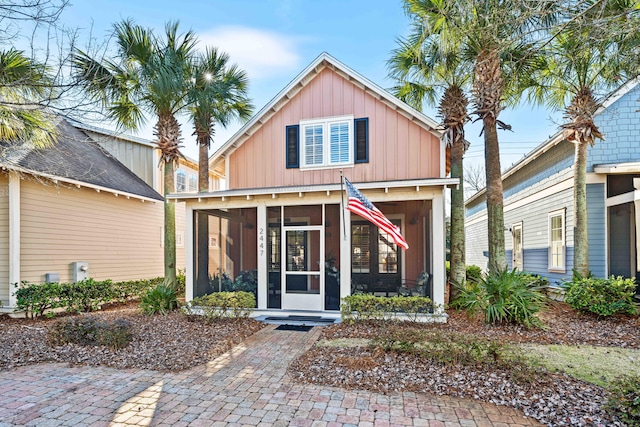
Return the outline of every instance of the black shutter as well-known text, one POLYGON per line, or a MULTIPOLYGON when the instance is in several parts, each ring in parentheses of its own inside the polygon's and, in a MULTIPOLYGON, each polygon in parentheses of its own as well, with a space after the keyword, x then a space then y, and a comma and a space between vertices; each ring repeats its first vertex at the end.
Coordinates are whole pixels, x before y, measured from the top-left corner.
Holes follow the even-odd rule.
POLYGON ((286 168, 299 168, 299 125, 291 125, 286 127, 286 168))
POLYGON ((355 133, 354 150, 354 159, 355 163, 368 163, 368 118, 359 118, 354 120, 355 133))

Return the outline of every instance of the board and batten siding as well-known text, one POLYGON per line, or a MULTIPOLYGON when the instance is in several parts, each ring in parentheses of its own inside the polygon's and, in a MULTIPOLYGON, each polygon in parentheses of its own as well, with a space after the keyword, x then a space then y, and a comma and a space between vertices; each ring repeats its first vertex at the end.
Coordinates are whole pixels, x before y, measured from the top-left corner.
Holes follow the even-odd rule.
POLYGON ((285 168, 286 152, 285 132, 286 126, 299 124, 301 120, 350 115, 356 118, 369 118, 369 162, 356 164, 345 169, 345 175, 355 182, 432 178, 440 178, 440 142, 437 136, 388 106, 363 89, 329 68, 325 68, 275 113, 229 156, 229 189, 269 187, 340 183, 339 169, 307 170, 285 168))
MULTIPOLYGON (((164 275, 161 233, 163 222, 163 203, 143 202, 139 200, 84 188, 70 188, 43 184, 26 179, 21 181, 21 281, 42 282, 49 271, 59 273, 62 282, 72 281, 71 263, 75 261, 85 261, 89 263, 89 276, 97 280, 126 280, 157 277, 164 275)), ((178 248, 178 265, 184 267, 184 248, 178 248)), ((181 219, 184 224, 184 214, 181 219)))
POLYGON ((0 175, 0 306, 9 304, 10 291, 9 276, 9 190, 8 177, 5 172, 0 175))
POLYGON ((129 169, 153 188, 154 186, 154 175, 157 169, 157 160, 155 160, 154 153, 155 148, 153 146, 126 140, 118 138, 114 136, 106 135, 90 131, 84 130, 90 137, 115 158, 125 165, 129 169))
POLYGON ((587 220, 588 234, 589 256, 589 270, 597 277, 606 277, 607 273, 606 256, 607 252, 606 225, 605 190, 605 183, 599 184, 587 184, 587 220))

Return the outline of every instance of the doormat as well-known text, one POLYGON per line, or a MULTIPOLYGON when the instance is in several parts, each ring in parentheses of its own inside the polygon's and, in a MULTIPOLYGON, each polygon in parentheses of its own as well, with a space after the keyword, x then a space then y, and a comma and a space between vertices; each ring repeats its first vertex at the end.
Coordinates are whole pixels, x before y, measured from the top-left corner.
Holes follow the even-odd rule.
POLYGON ((281 325, 274 329, 278 330, 297 331, 303 332, 307 332, 309 331, 314 327, 312 326, 291 325, 290 325, 281 325))

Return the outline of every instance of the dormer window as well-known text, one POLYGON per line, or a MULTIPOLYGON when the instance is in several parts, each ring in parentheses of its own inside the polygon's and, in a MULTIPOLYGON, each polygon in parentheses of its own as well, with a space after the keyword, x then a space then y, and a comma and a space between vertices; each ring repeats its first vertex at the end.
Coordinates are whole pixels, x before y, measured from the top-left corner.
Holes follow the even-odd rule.
POLYGON ((352 115, 319 119, 303 120, 297 125, 287 126, 286 130, 287 158, 287 168, 314 169, 347 166, 368 161, 368 118, 354 119, 352 115))

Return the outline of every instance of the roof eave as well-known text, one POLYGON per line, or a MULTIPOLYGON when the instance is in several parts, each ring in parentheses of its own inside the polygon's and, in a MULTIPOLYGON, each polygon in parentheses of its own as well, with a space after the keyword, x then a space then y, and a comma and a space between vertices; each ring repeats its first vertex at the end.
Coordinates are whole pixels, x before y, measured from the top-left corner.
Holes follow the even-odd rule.
POLYGON ((74 186, 78 188, 83 187, 96 190, 98 192, 102 192, 102 191, 114 194, 116 196, 123 196, 127 198, 131 198, 138 199, 144 202, 147 201, 155 203, 163 202, 163 199, 156 199, 110 188, 72 179, 58 176, 11 165, 3 165, 2 170, 10 170, 43 178, 52 181, 56 183, 60 182, 74 186))

